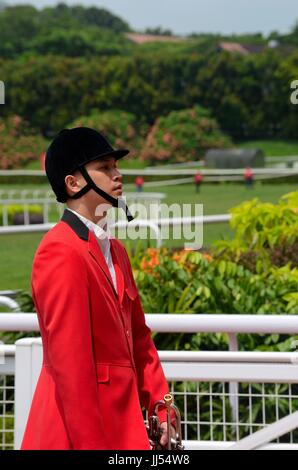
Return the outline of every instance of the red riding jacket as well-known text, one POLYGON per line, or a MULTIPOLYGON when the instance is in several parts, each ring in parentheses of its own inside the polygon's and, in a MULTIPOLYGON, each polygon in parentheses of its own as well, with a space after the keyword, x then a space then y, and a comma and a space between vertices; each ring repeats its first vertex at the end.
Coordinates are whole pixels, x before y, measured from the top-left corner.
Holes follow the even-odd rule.
MULTIPOLYGON (((37 313, 43 344, 43 362, 41 372, 34 395, 22 444, 21 449, 150 449, 141 409, 142 403, 151 415, 153 404, 168 392, 168 386, 151 335, 150 329, 146 326, 144 314, 127 253, 123 245, 117 239, 111 239, 111 253, 115 270, 118 288, 116 293, 109 270, 95 236, 75 214, 66 209, 61 221, 46 234, 39 246, 34 259, 32 277, 32 294, 37 313)), ((166 419, 165 411, 161 410, 159 414, 162 421, 166 419)))

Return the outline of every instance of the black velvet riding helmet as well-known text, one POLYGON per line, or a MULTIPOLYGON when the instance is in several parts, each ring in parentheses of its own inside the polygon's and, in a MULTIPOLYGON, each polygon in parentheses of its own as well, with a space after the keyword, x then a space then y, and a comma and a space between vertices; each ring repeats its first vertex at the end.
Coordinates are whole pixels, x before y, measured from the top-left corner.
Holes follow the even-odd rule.
POLYGON ((46 153, 45 164, 45 170, 52 188, 56 196, 57 201, 64 203, 68 199, 77 199, 91 189, 95 191, 107 200, 115 207, 121 207, 125 210, 128 220, 133 219, 127 207, 122 198, 114 198, 96 186, 84 167, 86 163, 99 159, 106 156, 112 156, 117 160, 128 154, 130 150, 124 149, 114 149, 103 135, 97 131, 93 129, 85 127, 78 127, 70 129, 63 129, 54 139, 50 145, 46 153), (65 178, 68 174, 71 174, 77 170, 80 171, 88 184, 84 188, 73 196, 69 196, 66 191, 65 178))

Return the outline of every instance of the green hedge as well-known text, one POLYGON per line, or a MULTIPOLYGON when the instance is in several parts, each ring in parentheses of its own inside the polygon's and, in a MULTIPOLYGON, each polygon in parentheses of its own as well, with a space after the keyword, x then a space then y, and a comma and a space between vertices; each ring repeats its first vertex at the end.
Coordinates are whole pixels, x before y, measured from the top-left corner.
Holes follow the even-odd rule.
MULTIPOLYGON (((9 225, 13 224, 13 217, 18 214, 23 214, 24 212, 24 206, 22 205, 8 205, 7 208, 8 221, 9 225)), ((43 213, 42 207, 38 205, 29 205, 28 208, 29 217, 36 214, 38 215, 42 215, 43 213)), ((0 205, 0 225, 3 225, 3 212, 4 210, 2 205, 0 205)))

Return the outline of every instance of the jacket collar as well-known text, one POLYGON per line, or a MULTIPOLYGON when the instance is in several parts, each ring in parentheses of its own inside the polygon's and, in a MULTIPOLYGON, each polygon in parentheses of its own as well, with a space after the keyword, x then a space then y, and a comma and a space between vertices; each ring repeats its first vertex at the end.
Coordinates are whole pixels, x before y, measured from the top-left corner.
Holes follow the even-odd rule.
POLYGON ((88 242, 88 250, 91 255, 96 261, 106 276, 111 285, 116 296, 122 302, 124 291, 124 280, 122 271, 119 265, 112 241, 111 242, 111 254, 113 261, 116 277, 118 292, 116 290, 108 267, 101 249, 94 235, 82 221, 72 212, 66 209, 65 208, 61 221, 67 223, 77 235, 80 238, 88 242))
POLYGON ((88 242, 89 230, 85 224, 72 212, 66 209, 65 209, 62 217, 61 220, 68 224, 78 236, 82 239, 88 242))

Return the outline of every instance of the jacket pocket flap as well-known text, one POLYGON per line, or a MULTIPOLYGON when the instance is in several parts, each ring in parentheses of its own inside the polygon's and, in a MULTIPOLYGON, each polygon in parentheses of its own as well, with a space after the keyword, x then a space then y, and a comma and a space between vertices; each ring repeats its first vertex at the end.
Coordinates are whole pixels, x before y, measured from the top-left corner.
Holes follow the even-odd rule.
POLYGON ((131 300, 135 300, 137 298, 138 294, 138 292, 135 287, 127 287, 125 290, 128 296, 131 300))
POLYGON ((104 383, 109 381, 110 374, 109 373, 109 365, 105 364, 96 364, 97 382, 100 383, 104 383))

